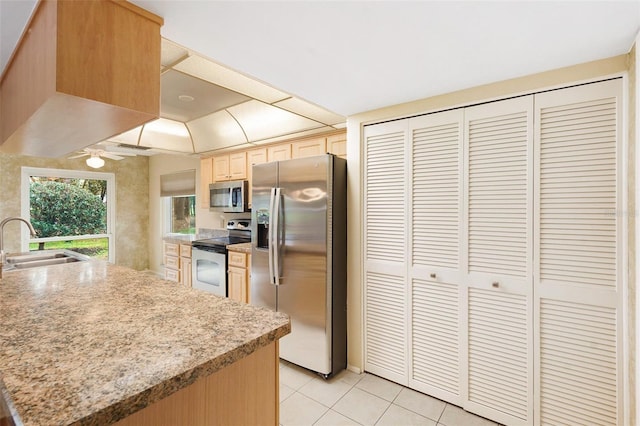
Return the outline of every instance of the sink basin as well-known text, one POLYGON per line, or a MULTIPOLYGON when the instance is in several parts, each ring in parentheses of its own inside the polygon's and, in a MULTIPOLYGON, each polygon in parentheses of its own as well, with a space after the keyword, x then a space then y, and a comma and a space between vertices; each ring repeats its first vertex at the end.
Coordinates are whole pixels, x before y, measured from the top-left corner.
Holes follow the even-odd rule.
POLYGON ((7 256, 5 265, 3 269, 7 272, 12 270, 16 270, 67 263, 90 260, 90 257, 68 250, 43 250, 41 251, 35 251, 8 256, 7 256))

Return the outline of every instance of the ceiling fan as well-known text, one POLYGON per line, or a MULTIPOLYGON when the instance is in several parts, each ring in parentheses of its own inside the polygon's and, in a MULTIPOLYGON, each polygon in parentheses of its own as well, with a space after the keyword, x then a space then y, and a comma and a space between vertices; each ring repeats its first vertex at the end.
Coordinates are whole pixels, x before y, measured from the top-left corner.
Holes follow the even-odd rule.
POLYGON ((116 154, 108 152, 103 149, 85 148, 81 151, 78 151, 78 154, 67 158, 72 159, 88 156, 86 163, 89 167, 96 168, 102 167, 105 163, 102 157, 114 160, 122 160, 126 156, 135 156, 135 154, 127 153, 120 153, 116 154))

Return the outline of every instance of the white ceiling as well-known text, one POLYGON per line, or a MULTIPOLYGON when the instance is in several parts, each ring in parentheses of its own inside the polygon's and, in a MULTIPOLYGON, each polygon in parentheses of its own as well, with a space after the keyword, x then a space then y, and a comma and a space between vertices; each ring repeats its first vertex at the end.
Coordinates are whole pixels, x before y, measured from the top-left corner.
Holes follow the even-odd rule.
MULTIPOLYGON (((628 52, 640 27, 640 1, 534 1, 414 1, 410 2, 388 1, 235 1, 133 0, 132 2, 165 18, 162 36, 225 66, 234 69, 292 95, 344 116, 474 86, 616 55, 628 52)), ((34 0, 0 0, 0 66, 2 70, 34 5, 34 0)))

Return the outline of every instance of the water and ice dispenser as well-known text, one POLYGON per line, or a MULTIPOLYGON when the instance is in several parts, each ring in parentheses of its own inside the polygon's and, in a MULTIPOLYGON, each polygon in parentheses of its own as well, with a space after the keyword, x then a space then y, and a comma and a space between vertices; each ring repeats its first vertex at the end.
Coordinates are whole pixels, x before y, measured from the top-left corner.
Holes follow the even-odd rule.
POLYGON ((268 243, 269 239, 269 209, 261 209, 256 212, 257 228, 257 247, 260 248, 268 249, 269 245, 268 243))

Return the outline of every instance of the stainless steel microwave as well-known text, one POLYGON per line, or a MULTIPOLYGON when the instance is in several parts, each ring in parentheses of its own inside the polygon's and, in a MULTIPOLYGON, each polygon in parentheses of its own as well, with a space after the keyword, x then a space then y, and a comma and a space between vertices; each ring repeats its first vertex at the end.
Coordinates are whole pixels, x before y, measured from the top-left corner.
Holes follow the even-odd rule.
POLYGON ((227 212, 244 212, 249 211, 248 204, 248 181, 244 180, 237 181, 218 182, 209 185, 210 205, 209 203, 210 211, 227 212))

